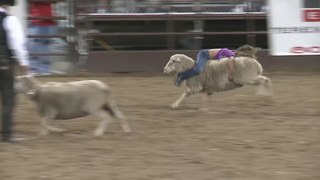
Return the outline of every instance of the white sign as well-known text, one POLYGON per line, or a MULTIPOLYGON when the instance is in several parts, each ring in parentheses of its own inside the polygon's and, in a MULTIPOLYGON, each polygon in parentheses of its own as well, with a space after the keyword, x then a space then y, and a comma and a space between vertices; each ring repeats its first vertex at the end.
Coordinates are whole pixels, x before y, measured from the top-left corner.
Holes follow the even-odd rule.
POLYGON ((269 43, 272 55, 278 56, 289 55, 320 55, 320 0, 269 0, 269 15, 268 17, 269 43))

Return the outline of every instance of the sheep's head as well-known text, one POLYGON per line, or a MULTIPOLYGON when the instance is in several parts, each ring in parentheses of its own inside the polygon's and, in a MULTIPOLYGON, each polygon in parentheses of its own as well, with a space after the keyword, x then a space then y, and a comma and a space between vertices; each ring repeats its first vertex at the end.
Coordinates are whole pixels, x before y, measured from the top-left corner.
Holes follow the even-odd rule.
POLYGON ((236 50, 236 56, 243 56, 253 58, 257 59, 256 54, 260 49, 261 51, 261 48, 253 47, 249 45, 244 45, 240 47, 236 50))
POLYGON ((36 93, 35 92, 39 89, 40 83, 31 75, 25 75, 21 76, 16 76, 15 81, 15 89, 16 93, 23 93, 30 97, 32 99, 34 99, 36 93))
POLYGON ((23 83, 23 82, 16 78, 14 85, 15 91, 15 92, 19 94, 22 93, 26 93, 27 92, 27 88, 26 87, 23 83))
POLYGON ((17 93, 26 93, 24 94, 28 93, 29 89, 30 91, 30 88, 26 82, 26 78, 27 79, 29 75, 24 75, 22 76, 16 76, 15 79, 15 84, 14 84, 16 94, 17 93))
POLYGON ((194 66, 195 62, 190 58, 187 56, 183 54, 175 54, 171 56, 170 59, 164 68, 164 73, 169 74, 167 73, 175 72, 179 73, 184 71, 194 66))

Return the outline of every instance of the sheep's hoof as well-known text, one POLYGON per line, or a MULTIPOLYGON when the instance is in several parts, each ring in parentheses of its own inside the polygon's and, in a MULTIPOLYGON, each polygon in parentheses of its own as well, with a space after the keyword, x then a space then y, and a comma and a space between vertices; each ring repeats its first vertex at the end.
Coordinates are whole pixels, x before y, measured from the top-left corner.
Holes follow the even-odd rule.
POLYGON ((269 96, 265 96, 263 99, 263 102, 267 104, 268 105, 274 105, 276 102, 274 98, 274 96, 270 95, 269 96))
POLYGON ((173 110, 178 109, 179 105, 175 103, 174 102, 171 106, 171 107, 173 110))
POLYGON ((65 129, 55 128, 51 130, 53 133, 61 134, 65 132, 67 131, 65 129))
POLYGON ((210 110, 210 108, 206 107, 203 107, 199 108, 200 111, 205 112, 209 112, 210 110))
POLYGON ((40 133, 40 135, 45 136, 49 135, 49 131, 47 130, 41 130, 40 133))
POLYGON ((131 131, 131 130, 129 126, 123 126, 122 128, 125 133, 130 133, 131 131))
POLYGON ((131 129, 125 118, 124 117, 120 119, 120 122, 122 130, 127 133, 131 132, 131 129))
POLYGON ((272 91, 264 87, 258 87, 256 91, 256 94, 262 96, 272 96, 273 95, 272 91))
POLYGON ((95 137, 99 137, 103 136, 104 133, 101 131, 95 131, 94 135, 95 137))

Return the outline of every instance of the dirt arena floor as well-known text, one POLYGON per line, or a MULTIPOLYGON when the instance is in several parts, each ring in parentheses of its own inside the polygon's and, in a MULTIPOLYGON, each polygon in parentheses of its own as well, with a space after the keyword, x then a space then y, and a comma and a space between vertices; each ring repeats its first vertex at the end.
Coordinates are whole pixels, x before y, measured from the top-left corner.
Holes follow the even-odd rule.
POLYGON ((133 132, 125 133, 121 130, 119 122, 114 121, 108 126, 106 134, 100 138, 93 137, 93 133, 98 121, 90 117, 56 122, 57 126, 67 129, 67 133, 44 136, 39 135, 40 127, 34 104, 21 95, 17 109, 15 132, 19 135, 27 138, 26 141, 15 144, 0 143, 0 180, 320 180, 320 74, 286 73, 271 73, 265 74, 273 80, 274 92, 274 104, 267 98, 255 95, 255 87, 245 87, 232 91, 215 94, 207 112, 200 109, 203 95, 199 94, 191 97, 177 110, 171 110, 169 105, 178 98, 185 88, 177 88, 173 86, 172 77, 152 74, 110 74, 95 76, 69 77, 44 77, 40 81, 57 81, 62 82, 85 79, 98 79, 108 83, 121 109, 127 117, 133 132))

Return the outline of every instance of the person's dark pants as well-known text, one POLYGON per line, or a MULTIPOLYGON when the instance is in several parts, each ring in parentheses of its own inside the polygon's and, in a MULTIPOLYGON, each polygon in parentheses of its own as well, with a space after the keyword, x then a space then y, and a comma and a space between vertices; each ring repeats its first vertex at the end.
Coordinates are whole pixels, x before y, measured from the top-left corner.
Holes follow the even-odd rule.
POLYGON ((14 75, 13 68, 8 68, 10 69, 0 69, 0 83, 1 103, 1 113, 2 129, 1 133, 3 142, 4 141, 9 141, 12 135, 13 117, 13 113, 15 105, 15 101, 14 80, 14 75))

